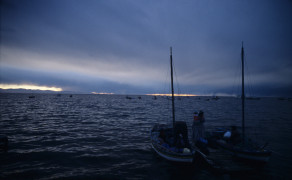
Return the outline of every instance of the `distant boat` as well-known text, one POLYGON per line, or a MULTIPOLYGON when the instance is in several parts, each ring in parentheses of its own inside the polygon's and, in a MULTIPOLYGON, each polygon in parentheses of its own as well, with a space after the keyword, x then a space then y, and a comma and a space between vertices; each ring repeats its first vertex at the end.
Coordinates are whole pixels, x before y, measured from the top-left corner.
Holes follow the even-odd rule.
POLYGON ((130 99, 131 101, 132 97, 126 96, 126 99, 130 99))
MULTIPOLYGON (((248 140, 245 135, 245 103, 244 82, 244 51, 243 44, 241 50, 242 72, 242 91, 241 95, 242 103, 242 129, 241 140, 237 138, 238 142, 239 143, 235 143, 231 141, 232 139, 230 138, 230 141, 226 141, 225 139, 233 136, 234 135, 238 133, 232 132, 229 131, 230 135, 226 130, 226 132, 222 131, 218 132, 215 131, 209 140, 213 141, 217 145, 227 151, 231 153, 235 156, 241 158, 254 161, 263 162, 268 162, 271 155, 271 151, 265 149, 267 142, 266 144, 262 146, 258 146, 257 144, 252 141, 248 140)), ((239 135, 236 137, 240 137, 239 135)))
POLYGON ((36 98, 34 97, 36 96, 33 95, 29 96, 29 98, 36 98))
POLYGON ((262 98, 256 97, 246 97, 247 100, 260 100, 262 98))
POLYGON ((156 124, 152 127, 150 136, 151 140, 151 145, 155 152, 160 156, 165 159, 170 161, 177 162, 191 163, 195 160, 194 156, 195 152, 190 145, 188 138, 188 132, 186 123, 181 121, 175 121, 174 95, 173 82, 173 73, 172 52, 172 48, 170 48, 170 57, 171 75, 171 79, 172 101, 172 124, 168 125, 164 124, 156 124))
POLYGON ((71 97, 73 97, 73 95, 68 96, 71 97))
POLYGON ((217 96, 215 96, 211 99, 216 100, 221 99, 217 96))

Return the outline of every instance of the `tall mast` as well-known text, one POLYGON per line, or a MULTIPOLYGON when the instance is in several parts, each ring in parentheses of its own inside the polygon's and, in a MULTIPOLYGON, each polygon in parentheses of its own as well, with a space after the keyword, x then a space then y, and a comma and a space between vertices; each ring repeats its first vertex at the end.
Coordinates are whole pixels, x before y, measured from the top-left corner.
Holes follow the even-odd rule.
POLYGON ((243 41, 242 43, 241 53, 242 69, 242 96, 241 94, 242 102, 242 137, 244 141, 245 138, 245 116, 244 118, 245 110, 245 99, 244 84, 244 54, 243 41))
POLYGON ((175 127, 175 112, 174 99, 174 95, 173 80, 173 69, 172 54, 172 47, 170 47, 170 59, 171 75, 171 82, 172 98, 172 108, 173 124, 173 130, 175 127))

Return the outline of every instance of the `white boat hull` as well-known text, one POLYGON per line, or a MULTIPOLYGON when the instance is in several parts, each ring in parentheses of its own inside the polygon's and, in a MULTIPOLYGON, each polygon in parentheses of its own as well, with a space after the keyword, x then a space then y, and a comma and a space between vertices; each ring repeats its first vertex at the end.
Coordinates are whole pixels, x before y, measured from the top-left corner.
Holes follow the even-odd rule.
POLYGON ((158 139, 159 134, 158 129, 163 128, 170 128, 164 125, 158 124, 152 128, 150 135, 151 137, 151 145, 154 150, 158 155, 167 160, 175 162, 190 163, 192 163, 194 158, 195 151, 192 152, 191 150, 184 152, 183 152, 182 148, 180 152, 173 151, 171 148, 167 148, 161 144, 160 143, 158 139))
POLYGON ((187 155, 189 156, 181 156, 177 155, 177 156, 164 153, 161 151, 160 151, 153 146, 153 143, 152 145, 151 143, 152 147, 157 154, 163 158, 170 161, 177 162, 188 163, 192 163, 194 158, 193 159, 194 153, 192 154, 187 155))

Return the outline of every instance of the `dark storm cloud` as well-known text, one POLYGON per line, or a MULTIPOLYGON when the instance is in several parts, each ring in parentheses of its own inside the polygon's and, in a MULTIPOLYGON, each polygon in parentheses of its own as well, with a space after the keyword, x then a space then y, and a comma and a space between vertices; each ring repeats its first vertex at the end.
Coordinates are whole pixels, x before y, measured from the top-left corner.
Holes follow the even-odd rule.
MULTIPOLYGON (((83 1, 73 0, 48 1, 44 0, 34 1, 30 0, 20 1, 1 1, 1 62, 2 69, 11 68, 15 70, 27 70, 27 74, 32 74, 29 79, 33 80, 37 73, 47 72, 46 81, 41 79, 34 79, 35 83, 42 84, 49 83, 51 77, 55 81, 60 80, 59 86, 74 87, 69 85, 77 78, 79 83, 73 85, 76 90, 82 83, 82 90, 89 91, 102 87, 106 90, 119 89, 126 93, 131 89, 138 89, 146 92, 164 89, 160 85, 165 83, 165 76, 169 69, 169 46, 173 46, 173 54, 178 80, 187 93, 230 93, 230 88, 238 81, 233 79, 240 69, 240 57, 241 41, 244 41, 248 71, 252 79, 252 84, 259 89, 264 86, 268 94, 269 89, 274 96, 274 89, 291 89, 292 65, 291 61, 292 53, 291 45, 292 39, 292 6, 290 1, 182 1, 141 1, 127 0, 123 1, 105 0, 94 1, 90 0, 83 1), (96 87, 89 82, 96 82, 96 87)), ((2 79, 8 79, 12 80, 14 76, 2 75, 2 79)))
MULTIPOLYGON (((13 34, 3 33, 3 43, 16 47, 44 53, 60 53, 68 55, 91 56, 115 55, 125 57, 130 57, 137 56, 139 52, 135 51, 137 46, 142 46, 147 48, 147 39, 155 38, 159 40, 159 36, 150 37, 149 27, 146 27, 143 23, 143 13, 125 1, 75 1, 44 1, 20 1, 13 3, 7 14, 4 8, 3 26, 12 29, 13 34)), ((144 49, 137 49, 141 53, 144 49)))

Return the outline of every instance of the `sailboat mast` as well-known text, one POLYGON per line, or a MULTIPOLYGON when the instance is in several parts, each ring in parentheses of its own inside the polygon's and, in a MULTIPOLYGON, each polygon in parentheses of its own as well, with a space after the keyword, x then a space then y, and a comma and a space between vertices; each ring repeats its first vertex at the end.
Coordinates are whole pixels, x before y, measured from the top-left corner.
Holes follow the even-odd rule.
POLYGON ((175 112, 174 99, 174 95, 173 80, 173 69, 172 54, 172 47, 170 47, 170 59, 171 75, 171 83, 172 99, 172 108, 173 124, 173 129, 175 126, 175 112))
POLYGON ((242 68, 242 96, 241 94, 242 102, 242 137, 244 141, 245 135, 245 116, 244 118, 245 110, 245 99, 244 84, 244 54, 243 41, 242 44, 241 54, 242 68))

